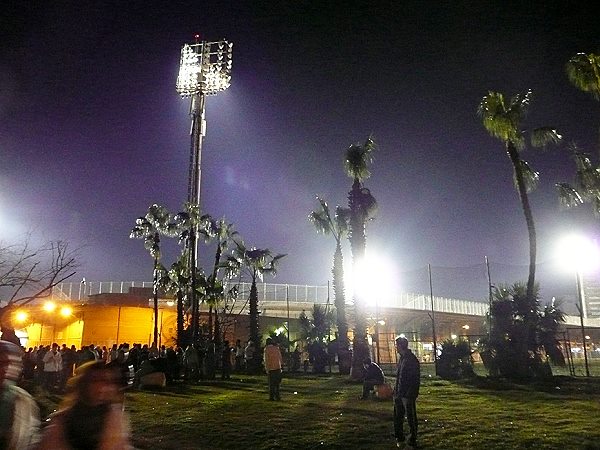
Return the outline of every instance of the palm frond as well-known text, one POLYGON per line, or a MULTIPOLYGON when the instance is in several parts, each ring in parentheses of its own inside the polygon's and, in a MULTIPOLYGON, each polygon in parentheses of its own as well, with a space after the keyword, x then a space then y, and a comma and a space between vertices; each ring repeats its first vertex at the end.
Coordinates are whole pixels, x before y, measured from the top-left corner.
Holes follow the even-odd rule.
POLYGON ((490 92, 484 96, 478 107, 477 112, 482 119, 484 127, 490 135, 504 142, 511 142, 520 150, 523 146, 523 139, 521 130, 519 128, 520 123, 529 100, 529 95, 519 95, 512 98, 508 107, 506 106, 504 97, 502 93, 490 92))
MULTIPOLYGON (((521 172, 526 189, 528 193, 533 191, 537 186, 539 182, 539 173, 533 170, 525 160, 519 160, 519 171, 521 172)), ((516 172, 515 175, 514 182, 518 189, 516 178, 516 172)))
POLYGON ((371 173, 368 167, 373 160, 372 152, 376 149, 376 145, 372 136, 369 136, 363 145, 353 144, 347 149, 344 165, 347 175, 352 178, 361 181, 370 177, 371 173))
POLYGON ((591 94, 596 100, 600 100, 600 56, 592 54, 579 53, 569 59, 566 65, 566 72, 569 80, 574 86, 583 91, 591 94))
POLYGON ((351 210, 348 208, 337 206, 335 213, 335 220, 336 226, 338 233, 339 238, 347 236, 350 226, 350 222, 351 210))
POLYGON ((571 208, 583 204, 583 200, 580 194, 572 186, 567 183, 558 183, 555 185, 558 191, 560 206, 564 208, 571 208))
POLYGON ((549 144, 558 144, 562 140, 562 136, 557 132, 557 130, 551 127, 540 127, 532 130, 531 137, 531 142, 532 146, 537 147, 544 147, 549 144))
POLYGON ((332 231, 331 228, 330 223, 328 219, 325 215, 323 211, 312 211, 308 216, 309 221, 316 227, 317 233, 328 234, 332 231))

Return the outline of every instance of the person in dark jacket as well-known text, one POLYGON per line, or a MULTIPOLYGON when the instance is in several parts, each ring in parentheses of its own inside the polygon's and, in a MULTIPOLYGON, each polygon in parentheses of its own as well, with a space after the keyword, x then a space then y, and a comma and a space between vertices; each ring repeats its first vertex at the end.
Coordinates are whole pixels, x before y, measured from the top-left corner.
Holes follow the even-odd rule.
POLYGON ((418 426, 416 408, 416 400, 419 394, 420 380, 420 364, 416 357, 408 347, 408 339, 399 336, 396 340, 396 348, 400 356, 398 364, 396 381, 394 393, 394 429, 397 447, 401 447, 405 441, 404 428, 404 418, 406 417, 408 423, 409 433, 406 440, 406 449, 412 449, 416 447, 417 430, 418 426))
POLYGON ((363 361, 364 373, 363 386, 363 390, 361 399, 368 399, 371 392, 374 388, 374 386, 383 384, 385 382, 385 378, 384 374, 382 370, 376 363, 372 362, 370 358, 365 358, 363 361))

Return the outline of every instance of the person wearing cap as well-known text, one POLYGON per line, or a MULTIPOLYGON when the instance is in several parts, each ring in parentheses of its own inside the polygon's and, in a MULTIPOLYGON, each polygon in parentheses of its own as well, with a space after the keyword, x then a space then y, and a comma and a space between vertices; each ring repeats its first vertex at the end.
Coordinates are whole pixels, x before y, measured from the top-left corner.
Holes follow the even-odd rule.
POLYGON ((21 375, 22 369, 22 349, 13 343, 1 340, 0 345, 0 449, 13 450, 27 450, 33 448, 39 441, 39 433, 40 423, 39 409, 35 401, 30 394, 16 385, 21 375))
POLYGON ((405 449, 414 449, 416 445, 418 422, 417 424, 416 401, 419 393, 420 383, 420 364, 417 358, 408 347, 408 340, 401 336, 396 339, 396 349, 400 356, 398 363, 397 374, 394 393, 394 430, 397 447, 401 447, 405 442, 404 425, 404 418, 406 417, 408 423, 409 433, 406 437, 406 444, 405 449))

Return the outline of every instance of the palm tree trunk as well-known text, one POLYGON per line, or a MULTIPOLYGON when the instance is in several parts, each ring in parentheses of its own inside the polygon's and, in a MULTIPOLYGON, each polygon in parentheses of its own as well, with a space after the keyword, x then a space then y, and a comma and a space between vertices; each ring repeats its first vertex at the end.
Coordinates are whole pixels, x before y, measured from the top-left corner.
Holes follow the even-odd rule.
POLYGON ((338 332, 337 343, 337 349, 339 370, 340 374, 350 374, 351 362, 349 350, 348 333, 348 326, 346 314, 345 299, 344 280, 343 257, 341 247, 341 243, 338 238, 336 245, 336 250, 334 256, 332 272, 333 278, 334 300, 336 308, 336 320, 338 332))
POLYGON ((154 345, 158 345, 158 258, 154 258, 153 289, 153 299, 154 319, 153 342, 154 345))
MULTIPOLYGON (((348 197, 349 201, 350 215, 350 240, 353 263, 353 270, 356 270, 356 266, 359 261, 364 258, 366 250, 365 215, 361 202, 362 192, 362 185, 356 177, 348 197)), ((368 356, 368 345, 366 339, 366 324, 365 322, 363 301, 355 291, 353 295, 355 316, 355 322, 353 344, 353 353, 351 374, 351 378, 356 380, 364 378, 363 359, 368 356)))
POLYGON ((178 346, 182 347, 184 346, 183 337, 184 320, 183 305, 183 296, 180 290, 178 290, 177 295, 177 342, 178 346))
POLYGON ((209 305, 208 318, 208 335, 209 341, 213 341, 213 316, 212 311, 213 313, 213 308, 212 304, 209 305))
POLYGON ((261 348, 259 331, 258 297, 256 282, 256 274, 253 275, 249 301, 249 312, 250 320, 249 333, 250 339, 254 344, 256 351, 253 359, 251 360, 254 367, 247 368, 252 372, 256 371, 258 366, 257 362, 259 350, 261 348))
POLYGON ((521 162, 517 151, 513 144, 507 143, 507 153, 513 165, 518 190, 522 208, 524 213, 527 226, 529 242, 529 253, 530 257, 529 266, 529 271, 526 294, 528 299, 532 299, 534 294, 536 263, 536 231, 531 208, 529 202, 527 191, 520 164, 521 162))

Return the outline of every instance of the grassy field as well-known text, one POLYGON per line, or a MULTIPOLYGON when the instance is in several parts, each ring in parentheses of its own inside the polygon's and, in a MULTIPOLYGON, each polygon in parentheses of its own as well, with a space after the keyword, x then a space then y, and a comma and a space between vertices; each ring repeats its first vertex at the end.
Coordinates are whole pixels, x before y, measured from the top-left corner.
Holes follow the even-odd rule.
MULTIPOLYGON (((268 401, 265 376, 242 376, 226 382, 214 381, 193 386, 177 385, 158 391, 130 391, 126 397, 126 408, 129 412, 133 430, 134 445, 141 449, 394 449, 391 401, 360 401, 361 386, 337 375, 317 376, 302 375, 283 379, 281 403, 268 401)), ((556 377, 552 382, 532 385, 522 385, 479 378, 475 381, 454 383, 433 379, 424 379, 418 403, 420 449, 600 449, 600 379, 556 377)), ((58 398, 43 398, 42 407, 48 412, 58 398)))

